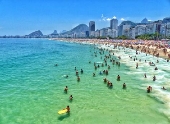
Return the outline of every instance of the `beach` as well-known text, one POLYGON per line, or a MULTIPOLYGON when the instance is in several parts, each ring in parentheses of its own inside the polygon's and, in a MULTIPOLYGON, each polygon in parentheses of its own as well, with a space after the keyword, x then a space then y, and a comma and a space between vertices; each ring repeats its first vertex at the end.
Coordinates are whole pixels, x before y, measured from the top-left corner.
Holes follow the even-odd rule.
POLYGON ((120 46, 133 49, 138 51, 143 52, 147 54, 149 54, 159 57, 169 60, 170 60, 170 40, 169 42, 167 41, 162 40, 164 41, 145 40, 116 40, 100 39, 78 39, 70 38, 72 39, 66 38, 53 38, 52 40, 69 41, 80 42, 80 43, 82 42, 86 42, 96 44, 104 44, 113 45, 117 47, 118 46, 120 46))
POLYGON ((170 101, 169 97, 170 93, 170 79, 169 75, 170 71, 169 64, 165 58, 158 57, 148 54, 138 51, 136 55, 136 49, 131 49, 115 42, 111 43, 108 41, 73 39, 54 39, 50 40, 46 39, 1 39, 0 42, 3 47, 0 57, 1 63, 0 94, 1 99, 0 104, 1 108, 0 117, 2 124, 11 123, 25 124, 30 123, 40 123, 53 124, 57 123, 65 124, 69 123, 70 124, 80 123, 84 124, 95 123, 101 124, 105 123, 110 124, 114 123, 119 124, 168 124, 170 120, 170 101), (57 112, 67 107, 69 105, 70 107, 70 113, 60 115, 57 112), (113 84, 113 87, 109 87, 107 83, 102 80, 105 78, 113 84), (147 94, 147 87, 152 85, 152 91, 147 94), (79 73, 80 81, 77 81, 76 71, 78 71, 79 73), (148 62, 154 62, 156 66, 150 66, 148 62), (65 86, 68 86, 68 92, 64 93, 65 86), (69 100, 70 95, 73 95, 73 101, 69 100), (120 81, 116 80, 118 75, 120 75, 120 81), (156 81, 153 81, 153 76, 156 75, 156 81), (123 84, 126 83, 126 89, 123 89, 123 84), (104 73, 104 69, 108 71, 108 74, 104 73), (167 90, 160 89, 164 86, 167 90), (83 73, 80 73, 80 69, 83 69, 83 73), (143 77, 146 72, 147 78, 143 77), (138 68, 136 68, 136 63, 138 63, 138 68), (154 69, 158 66, 158 70, 154 69), (69 78, 65 78, 67 74, 69 78))

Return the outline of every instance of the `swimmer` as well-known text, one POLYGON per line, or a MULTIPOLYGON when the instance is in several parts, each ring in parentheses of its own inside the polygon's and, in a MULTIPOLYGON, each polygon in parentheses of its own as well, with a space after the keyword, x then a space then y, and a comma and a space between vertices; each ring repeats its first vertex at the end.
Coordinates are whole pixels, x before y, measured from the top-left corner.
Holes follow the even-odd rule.
POLYGON ((93 73, 93 77, 95 77, 95 73, 93 73))
POLYGON ((114 87, 113 86, 112 82, 111 84, 110 82, 110 88, 114 87))
POLYGON ((71 94, 69 98, 70 100, 71 102, 73 100, 73 96, 71 94))
POLYGON ((78 81, 80 81, 80 77, 78 75, 77 80, 78 81))
POLYGON ((68 106, 65 108, 67 109, 67 113, 71 112, 70 111, 70 107, 68 106))
POLYGON ((118 74, 117 79, 119 82, 120 80, 120 76, 118 74))
POLYGON ((108 70, 107 69, 105 73, 106 73, 107 76, 108 74, 108 70))
POLYGON ((105 81, 103 82, 107 82, 107 79, 106 78, 102 79, 105 81))
POLYGON ((78 71, 76 71, 76 75, 78 75, 78 71))
POLYGON ((153 79, 154 82, 156 80, 156 76, 154 74, 153 79))
POLYGON ((104 64, 102 62, 102 67, 104 67, 104 64))
POLYGON ((162 89, 165 90, 167 89, 163 86, 162 89))
POLYGON ((155 66, 155 70, 158 70, 157 66, 156 68, 155 66))
POLYGON ((144 75, 145 78, 147 78, 146 73, 144 75))
POLYGON ((100 70, 99 74, 102 75, 102 72, 100 70))
POLYGON ((124 82, 123 87, 123 89, 126 89, 126 84, 124 82))
POLYGON ((67 85, 64 90, 67 94, 68 89, 67 85))
POLYGON ((81 68, 81 73, 82 75, 83 71, 81 68))
POLYGON ((150 86, 148 87, 147 88, 147 93, 150 93, 152 91, 152 87, 150 86))
POLYGON ((136 63, 136 70, 138 67, 138 63, 136 63))

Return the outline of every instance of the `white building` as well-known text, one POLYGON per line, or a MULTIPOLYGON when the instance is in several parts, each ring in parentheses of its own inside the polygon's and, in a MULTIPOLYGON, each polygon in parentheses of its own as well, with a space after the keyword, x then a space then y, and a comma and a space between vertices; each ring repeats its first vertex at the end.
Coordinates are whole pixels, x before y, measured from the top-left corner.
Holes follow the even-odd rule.
POLYGON ((170 23, 169 21, 166 25, 166 37, 170 37, 170 23))
POLYGON ((94 37, 95 27, 95 21, 90 21, 89 24, 89 35, 90 37, 94 37))
POLYGON ((160 34, 163 34, 161 35, 165 38, 166 37, 170 37, 170 22, 162 24, 161 23, 160 34))
POLYGON ((110 29, 109 27, 107 35, 113 38, 117 37, 118 36, 117 32, 118 33, 116 29, 110 29))
POLYGON ((137 25, 135 28, 135 34, 136 36, 145 34, 146 32, 146 25, 137 25))
POLYGON ((128 37, 131 39, 135 39, 135 35, 136 37, 135 32, 135 27, 131 28, 130 27, 128 37))
POLYGON ((96 30, 95 33, 95 37, 99 37, 100 35, 100 30, 96 30))
POLYGON ((100 37, 107 37, 108 35, 108 28, 104 28, 100 30, 100 37))
POLYGON ((90 32, 89 36, 91 37, 95 37, 95 31, 90 31, 89 34, 90 32))
POLYGON ((111 19, 110 22, 110 28, 113 29, 117 30, 118 28, 118 20, 116 19, 111 19))
POLYGON ((156 31, 156 23, 148 23, 146 26, 146 34, 154 34, 156 31))
POLYGON ((123 35, 128 36, 129 28, 130 30, 131 25, 121 25, 119 26, 118 35, 121 36, 123 35))

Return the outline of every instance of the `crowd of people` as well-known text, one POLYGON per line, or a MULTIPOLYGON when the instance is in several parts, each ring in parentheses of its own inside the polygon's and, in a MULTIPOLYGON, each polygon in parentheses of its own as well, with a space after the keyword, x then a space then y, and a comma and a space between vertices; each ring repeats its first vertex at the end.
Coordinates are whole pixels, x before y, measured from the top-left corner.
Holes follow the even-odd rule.
MULTIPOLYGON (((109 73, 110 68, 111 70, 111 66, 107 63, 111 62, 112 64, 117 66, 120 67, 120 64, 121 56, 117 56, 116 60, 115 57, 116 57, 114 54, 112 50, 105 49, 96 47, 94 45, 94 57, 96 57, 100 56, 100 57, 103 61, 102 63, 98 63, 94 62, 94 68, 96 72, 100 67, 105 67, 107 68, 102 71, 99 71, 99 75, 107 76, 109 73), (106 51, 110 51, 108 52, 106 54, 106 51), (103 57, 104 55, 104 59, 103 57)), ((145 52, 147 57, 147 54, 152 54, 153 52, 153 55, 158 57, 161 53, 159 53, 158 49, 161 49, 162 47, 160 44, 151 42, 144 43, 140 44, 136 43, 136 44, 133 43, 128 41, 128 42, 110 43, 112 45, 114 45, 114 48, 118 48, 119 51, 120 49, 120 45, 124 49, 128 47, 129 48, 136 49, 136 56, 133 58, 132 56, 128 56, 134 61, 137 61, 142 62, 140 61, 142 60, 137 58, 137 57, 140 52, 145 52), (155 47, 155 49, 151 49, 150 46, 155 47), (146 47, 146 43, 147 45, 149 47, 146 47)), ((168 52, 167 48, 163 47, 163 55, 164 54, 166 55, 163 57, 167 59, 167 62, 169 62, 170 56, 168 52), (168 54, 168 57, 165 56, 168 54)), ((113 83, 109 80, 106 78, 103 79, 103 80, 106 85, 107 83, 107 87, 111 89, 113 88, 113 83)), ((75 68, 75 73, 77 77, 77 80, 79 83, 80 79, 79 73, 76 67, 75 68)), ((150 67, 151 66, 155 66, 154 71, 158 70, 155 63, 151 62, 149 62, 150 67)), ((148 86, 146 91, 149 93, 152 91, 152 86, 148 86)), ((122 89, 126 89, 127 88, 126 83, 123 83, 122 85, 122 89)), ((117 81, 120 81, 121 79, 119 73, 117 76, 117 81)), ((68 91, 68 87, 66 86, 64 90, 65 93, 69 92, 68 91)), ((71 101, 73 100, 73 96, 71 95, 70 94, 69 100, 71 101)), ((136 69, 140 68, 138 62, 136 64, 136 69)), ((157 80, 155 74, 153 77, 153 81, 155 81, 157 80)), ((68 106, 66 108, 68 113, 69 111, 70 113, 70 107, 68 106)), ((96 77, 96 73, 92 73, 92 76, 95 77, 96 77)), ((147 78, 147 76, 145 72, 144 74, 144 78, 147 78)), ((166 88, 164 86, 160 89, 166 90, 166 88)), ((81 68, 80 73, 83 74, 83 69, 82 70, 81 68)), ((101 43, 105 44, 109 44, 108 42, 101 43)), ((91 60, 90 59, 89 64, 91 64, 91 60)), ((158 59, 156 63, 159 63, 158 59)), ((145 63, 147 62, 145 59, 145 63)), ((57 64, 54 66, 58 66, 57 64)), ((68 78, 68 74, 66 77, 68 78)))

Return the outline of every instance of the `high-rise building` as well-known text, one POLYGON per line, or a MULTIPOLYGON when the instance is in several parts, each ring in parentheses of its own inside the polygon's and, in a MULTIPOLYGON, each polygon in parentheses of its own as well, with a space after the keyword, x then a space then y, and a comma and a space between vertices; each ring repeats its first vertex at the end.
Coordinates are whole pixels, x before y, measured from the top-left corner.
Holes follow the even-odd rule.
POLYGON ((117 19, 113 19, 111 20, 110 21, 110 28, 112 29, 116 29, 117 31, 118 27, 118 20, 117 19))
POLYGON ((95 32, 95 22, 94 21, 90 21, 89 24, 89 34, 91 37, 91 33, 94 32, 95 32))

